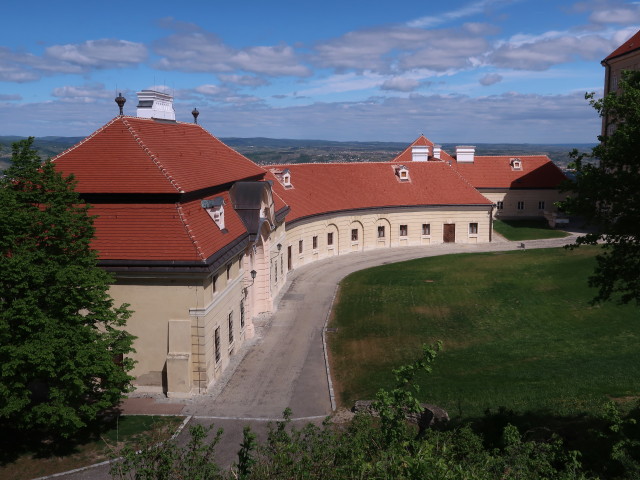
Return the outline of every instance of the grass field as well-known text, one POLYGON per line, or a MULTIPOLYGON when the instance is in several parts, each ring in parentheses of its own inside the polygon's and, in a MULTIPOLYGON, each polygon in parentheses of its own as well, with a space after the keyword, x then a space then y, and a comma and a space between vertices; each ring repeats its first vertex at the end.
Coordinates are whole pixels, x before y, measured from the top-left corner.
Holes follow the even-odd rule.
POLYGON ((151 416, 121 416, 113 426, 98 434, 91 433, 66 445, 39 445, 35 443, 28 445, 15 438, 1 438, 2 452, 0 456, 0 479, 26 480, 66 471, 101 462, 110 458, 126 443, 131 444, 145 440, 162 441, 168 439, 184 419, 172 416, 163 417, 151 416))
POLYGON ((378 388, 392 386, 391 369, 415 358, 421 344, 443 340, 443 349, 435 363, 433 373, 421 380, 422 401, 443 406, 453 418, 476 419, 488 409, 503 407, 519 412, 532 411, 557 415, 571 415, 596 412, 606 398, 628 404, 640 398, 640 313, 637 307, 612 305, 590 306, 589 302, 595 292, 585 285, 594 265, 595 247, 574 250, 556 249, 442 256, 389 265, 355 273, 343 281, 331 325, 338 332, 329 334, 332 368, 338 398, 342 405, 350 407, 356 399, 372 399, 378 388))
POLYGON ((561 238, 569 235, 568 233, 550 228, 546 220, 542 219, 512 220, 499 220, 495 219, 493 223, 493 227, 495 231, 509 240, 514 241, 532 240, 536 239, 555 238, 561 238))

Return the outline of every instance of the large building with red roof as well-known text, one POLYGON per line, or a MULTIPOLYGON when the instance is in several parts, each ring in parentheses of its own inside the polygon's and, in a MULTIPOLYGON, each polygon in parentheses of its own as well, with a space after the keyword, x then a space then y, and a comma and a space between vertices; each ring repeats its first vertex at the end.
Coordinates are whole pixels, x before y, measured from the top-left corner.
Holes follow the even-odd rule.
MULTIPOLYGON (((601 63, 605 68, 604 91, 605 96, 610 93, 618 91, 618 84, 622 76, 623 71, 630 70, 638 70, 640 63, 640 31, 639 31, 603 59, 601 63)), ((602 135, 611 134, 615 126, 613 125, 608 125, 608 119, 605 117, 602 124, 602 135)))
POLYGON ((144 90, 141 94, 136 117, 121 114, 79 144, 53 159, 58 170, 75 176, 79 193, 94 207, 96 233, 93 243, 102 267, 114 273, 116 280, 110 292, 117 304, 128 303, 134 312, 126 328, 136 336, 135 386, 142 392, 163 392, 173 397, 204 393, 218 379, 242 343, 254 334, 252 320, 256 314, 270 311, 291 269, 326 257, 379 248, 425 246, 447 242, 468 243, 491 242, 493 216, 542 216, 557 196, 557 185, 565 176, 545 157, 476 157, 474 147, 459 147, 453 156, 422 136, 390 162, 274 165, 262 168, 227 146, 195 123, 176 122, 169 95, 144 90))

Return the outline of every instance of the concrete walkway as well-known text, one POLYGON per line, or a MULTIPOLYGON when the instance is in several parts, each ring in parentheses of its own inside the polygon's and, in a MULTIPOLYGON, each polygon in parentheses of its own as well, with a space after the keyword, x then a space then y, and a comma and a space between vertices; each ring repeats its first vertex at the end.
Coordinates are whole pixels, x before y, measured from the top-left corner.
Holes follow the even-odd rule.
MULTIPOLYGON (((275 303, 277 309, 272 315, 260 317, 256 322, 256 337, 245 344, 235 357, 224 377, 209 394, 186 400, 159 398, 141 400, 132 398, 123 403, 123 413, 166 413, 192 415, 191 422, 225 428, 224 437, 218 448, 217 457, 221 465, 228 466, 235 461, 244 426, 249 425, 264 439, 268 423, 281 418, 285 408, 290 407, 297 424, 309 422, 319 423, 332 411, 328 378, 322 339, 322 331, 331 309, 338 284, 345 276, 362 269, 418 258, 460 253, 520 250, 521 242, 511 242, 495 237, 493 242, 488 244, 447 244, 368 251, 333 257, 299 267, 289 273, 287 282, 275 303)), ((566 238, 524 241, 526 249, 553 248, 575 243, 576 233, 566 238)), ((110 478, 95 470, 92 475, 63 477, 69 479, 92 478, 110 478)))

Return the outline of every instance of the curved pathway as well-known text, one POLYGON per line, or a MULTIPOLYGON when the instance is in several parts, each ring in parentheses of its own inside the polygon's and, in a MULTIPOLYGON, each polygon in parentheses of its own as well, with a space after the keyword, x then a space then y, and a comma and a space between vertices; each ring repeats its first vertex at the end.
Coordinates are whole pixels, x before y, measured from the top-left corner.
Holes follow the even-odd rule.
MULTIPOLYGON (((294 423, 321 422, 332 410, 328 378, 322 339, 322 332, 331 309, 338 284, 346 276, 356 271, 385 264, 426 257, 462 253, 519 250, 522 242, 510 242, 496 237, 491 244, 443 244, 427 246, 381 249, 332 257, 299 267, 289 273, 287 281, 275 303, 277 310, 269 316, 257 320, 255 338, 247 342, 236 356, 225 376, 210 393, 188 400, 160 399, 154 405, 162 404, 171 409, 183 403, 182 414, 194 416, 191 421, 224 428, 225 434, 218 448, 217 457, 221 465, 228 466, 235 460, 245 425, 249 425, 264 439, 267 422, 281 419, 284 408, 292 408, 294 423)), ((577 233, 564 238, 524 241, 526 249, 561 247, 575 242, 577 233)), ((102 478, 98 476, 82 477, 73 475, 64 478, 102 478)))

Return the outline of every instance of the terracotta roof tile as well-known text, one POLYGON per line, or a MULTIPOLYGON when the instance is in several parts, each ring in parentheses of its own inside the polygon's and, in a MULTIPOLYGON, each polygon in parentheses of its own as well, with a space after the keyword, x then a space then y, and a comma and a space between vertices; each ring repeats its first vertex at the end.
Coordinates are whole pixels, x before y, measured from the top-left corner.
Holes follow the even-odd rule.
POLYGON ((207 199, 222 196, 225 200, 225 226, 228 233, 223 233, 200 204, 200 199, 184 203, 146 204, 94 204, 90 214, 98 216, 95 221, 96 234, 91 246, 97 250, 101 260, 128 260, 203 261, 216 252, 246 233, 244 226, 231 205, 228 192, 207 197, 207 199))
POLYGON ((54 161, 57 168, 66 173, 73 173, 78 181, 77 190, 82 193, 170 193, 187 192, 225 184, 244 179, 260 177, 266 173, 263 169, 226 145, 196 124, 173 122, 160 122, 155 120, 121 116, 114 119, 82 142, 56 157, 54 161))
POLYGON ((614 58, 625 54, 631 52, 640 48, 640 30, 629 39, 625 42, 610 54, 602 61, 605 62, 614 58))
POLYGON ((476 188, 501 188, 522 189, 539 188, 543 189, 550 188, 557 188, 566 178, 560 169, 545 155, 538 155, 534 156, 476 156, 473 163, 459 163, 454 160, 451 165, 476 188), (511 161, 515 158, 520 159, 522 166, 522 170, 514 170, 511 166, 511 161))
POLYGON ((274 190, 291 208, 287 221, 324 213, 357 209, 397 206, 426 205, 447 205, 492 204, 486 198, 460 177, 458 173, 444 162, 403 163, 409 169, 410 182, 400 182, 393 171, 398 162, 374 162, 372 163, 338 163, 275 165, 270 168, 288 168, 291 173, 291 183, 294 188, 284 188, 269 171, 267 178, 274 180, 274 190))

